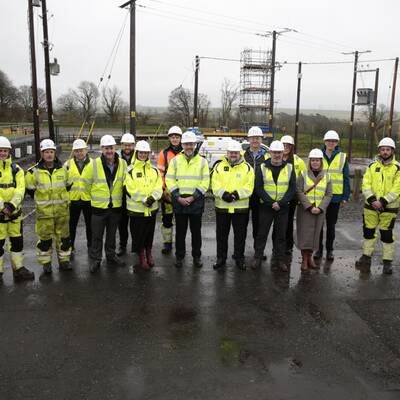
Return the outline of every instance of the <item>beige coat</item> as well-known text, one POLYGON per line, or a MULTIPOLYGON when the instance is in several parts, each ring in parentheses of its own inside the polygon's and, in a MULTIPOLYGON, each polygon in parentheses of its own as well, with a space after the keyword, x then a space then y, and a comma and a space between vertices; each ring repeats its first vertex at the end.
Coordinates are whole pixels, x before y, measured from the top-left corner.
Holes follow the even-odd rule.
MULTIPOLYGON (((330 182, 328 182, 324 198, 318 207, 323 211, 318 216, 311 213, 310 208, 312 205, 304 193, 304 177, 300 174, 297 180, 297 199, 299 200, 299 204, 297 208, 297 247, 302 250, 317 250, 319 247, 319 236, 324 223, 326 209, 328 206, 332 197, 332 186, 330 182)), ((324 171, 320 171, 316 178, 311 170, 307 171, 309 177, 315 182, 323 177, 324 171)))

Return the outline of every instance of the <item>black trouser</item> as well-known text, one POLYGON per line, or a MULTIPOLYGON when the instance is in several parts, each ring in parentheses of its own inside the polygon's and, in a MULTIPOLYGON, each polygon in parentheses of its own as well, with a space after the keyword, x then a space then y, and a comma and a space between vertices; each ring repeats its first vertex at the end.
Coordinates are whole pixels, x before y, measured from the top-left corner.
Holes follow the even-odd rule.
MULTIPOLYGON (((119 245, 121 249, 125 249, 127 246, 128 239, 129 235, 128 230, 129 220, 130 218, 127 212, 127 211, 126 207, 122 207, 121 216, 121 218, 118 225, 119 239, 119 245)), ((131 233, 131 237, 132 235, 132 229, 130 229, 131 233)))
POLYGON ((255 250, 255 244, 257 236, 259 224, 259 216, 260 202, 260 198, 254 193, 253 193, 249 201, 249 207, 251 211, 252 225, 252 232, 253 240, 254 244, 253 245, 255 250))
POLYGON ((138 216, 130 216, 130 230, 132 234, 132 252, 138 253, 142 250, 147 248, 151 249, 152 247, 153 241, 156 222, 156 213, 150 217, 138 216))
POLYGON ((288 208, 281 208, 278 212, 269 207, 261 206, 259 216, 259 224, 260 228, 258 232, 255 244, 255 258, 261 259, 263 256, 268 236, 272 224, 273 222, 276 237, 274 245, 275 245, 275 255, 278 260, 283 260, 286 248, 286 234, 288 218, 288 208))
POLYGON ((176 228, 176 257, 179 259, 184 259, 186 252, 186 247, 185 242, 188 224, 190 224, 191 237, 192 249, 192 257, 200 257, 201 253, 202 239, 201 234, 202 214, 175 214, 176 228))
MULTIPOLYGON (((286 234, 286 251, 291 250, 293 249, 294 241, 293 236, 294 222, 294 218, 297 205, 297 199, 293 199, 289 204, 288 215, 288 220, 286 234)), ((275 227, 274 227, 272 235, 273 245, 273 249, 275 249, 275 239, 276 241, 275 227)), ((275 253, 275 251, 272 252, 275 253)))
POLYGON ((231 225, 232 225, 234 234, 234 251, 233 256, 235 260, 243 260, 244 258, 245 245, 247 233, 248 217, 248 212, 244 213, 232 213, 234 214, 226 213, 216 212, 216 227, 217 249, 217 258, 220 259, 226 260, 228 249, 228 239, 231 225))
POLYGON ((121 216, 121 208, 116 209, 106 209, 102 214, 92 213, 91 223, 92 229, 92 243, 90 251, 90 257, 96 261, 101 261, 102 256, 104 229, 106 232, 105 246, 106 259, 113 259, 116 255, 115 251, 116 243, 116 233, 121 216))
POLYGON ((162 200, 161 202, 162 218, 162 225, 166 228, 172 228, 173 224, 173 217, 174 215, 172 209, 172 204, 170 203, 166 203, 166 202, 162 200))
MULTIPOLYGON (((338 203, 330 203, 325 212, 326 216, 326 251, 332 251, 335 238, 335 226, 337 222, 340 208, 340 202, 338 203)), ((323 229, 321 229, 319 250, 322 252, 323 250, 323 229)))
POLYGON ((70 230, 70 237, 72 248, 74 248, 74 246, 76 235, 76 231, 80 216, 81 212, 83 213, 85 223, 87 244, 88 249, 91 245, 92 236, 91 221, 91 206, 89 201, 77 200, 79 201, 70 201, 70 218, 69 222, 70 230))

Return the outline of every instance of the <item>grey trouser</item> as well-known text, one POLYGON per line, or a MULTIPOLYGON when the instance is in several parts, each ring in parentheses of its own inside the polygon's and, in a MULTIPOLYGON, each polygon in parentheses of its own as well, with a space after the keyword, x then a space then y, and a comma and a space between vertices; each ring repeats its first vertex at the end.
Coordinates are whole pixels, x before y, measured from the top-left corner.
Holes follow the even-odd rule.
POLYGON ((103 242, 104 230, 106 231, 106 235, 104 247, 105 247, 106 259, 113 259, 116 255, 115 251, 116 247, 116 234, 121 216, 121 209, 107 209, 104 213, 100 214, 92 213, 91 219, 92 235, 92 243, 90 253, 90 258, 96 261, 102 261, 102 256, 103 242))

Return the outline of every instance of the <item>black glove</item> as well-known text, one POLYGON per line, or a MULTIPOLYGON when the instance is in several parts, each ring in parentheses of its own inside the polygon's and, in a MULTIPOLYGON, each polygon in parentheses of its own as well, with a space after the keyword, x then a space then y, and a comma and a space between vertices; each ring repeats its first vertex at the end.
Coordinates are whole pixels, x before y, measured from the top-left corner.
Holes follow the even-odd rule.
POLYGON ((235 190, 236 191, 232 192, 231 196, 233 197, 233 201, 235 201, 239 200, 239 195, 237 191, 235 190))
POLYGON ((8 202, 5 202, 4 204, 4 208, 5 208, 9 209, 10 213, 14 212, 16 208, 15 207, 12 203, 8 202))
POLYGON ((229 203, 233 201, 232 194, 228 192, 225 191, 222 196, 222 198, 224 201, 229 203))
POLYGON ((148 207, 151 207, 152 205, 155 201, 155 199, 151 196, 149 196, 146 200, 145 204, 147 208, 148 207))

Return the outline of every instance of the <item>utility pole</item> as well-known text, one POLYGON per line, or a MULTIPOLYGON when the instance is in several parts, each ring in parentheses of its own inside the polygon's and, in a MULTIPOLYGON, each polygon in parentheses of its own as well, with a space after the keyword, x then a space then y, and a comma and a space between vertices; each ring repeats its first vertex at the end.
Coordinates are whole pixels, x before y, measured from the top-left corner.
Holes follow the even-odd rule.
POLYGON ((300 102, 301 87, 302 71, 302 64, 300 61, 298 64, 297 85, 297 95, 296 106, 295 127, 295 134, 294 132, 295 139, 294 137, 295 143, 295 147, 294 151, 297 152, 298 148, 298 134, 299 122, 300 102))
POLYGON ((375 71, 375 80, 374 95, 372 112, 370 124, 369 153, 368 155, 370 159, 372 158, 373 150, 373 146, 376 129, 376 120, 377 102, 378 96, 379 74, 379 69, 378 67, 375 71))
POLYGON ((48 27, 47 18, 47 11, 46 0, 41 0, 42 4, 42 11, 43 33, 43 47, 44 51, 45 71, 46 95, 47 106, 48 122, 49 134, 49 138, 54 141, 55 139, 54 126, 52 101, 51 84, 49 53, 48 27))
POLYGON ((32 100, 33 122, 36 161, 39 161, 41 157, 40 148, 40 137, 39 114, 37 86, 36 58, 35 49, 34 29, 33 10, 33 0, 28 0, 28 10, 29 26, 30 48, 31 67, 32 91, 32 100))
POLYGON ((130 7, 130 133, 136 137, 136 122, 137 118, 136 111, 136 0, 129 0, 129 1, 121 5, 120 8, 130 7))
POLYGON ((193 127, 198 126, 198 80, 200 63, 200 59, 198 55, 196 55, 195 60, 195 70, 194 91, 194 96, 193 123, 193 127))
POLYGON ((399 61, 399 57, 396 57, 395 62, 394 73, 392 87, 391 102, 389 118, 389 128, 388 133, 389 137, 392 137, 392 132, 393 118, 394 110, 395 96, 397 80, 398 67, 399 61))
POLYGON ((365 51, 361 52, 357 51, 348 53, 341 53, 345 55, 352 54, 354 54, 355 58, 354 60, 353 77, 352 97, 351 106, 351 110, 349 128, 348 154, 348 158, 350 162, 351 160, 352 147, 353 131, 354 120, 355 104, 356 88, 357 80, 358 64, 358 60, 359 54, 368 53, 372 52, 369 50, 365 51))

